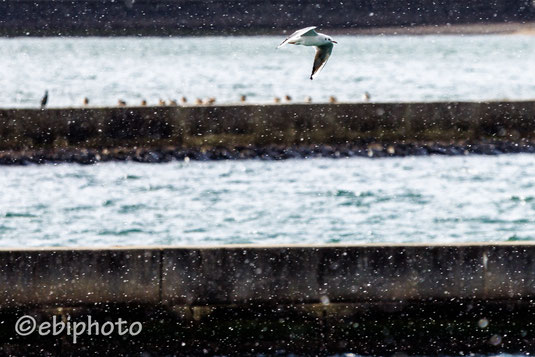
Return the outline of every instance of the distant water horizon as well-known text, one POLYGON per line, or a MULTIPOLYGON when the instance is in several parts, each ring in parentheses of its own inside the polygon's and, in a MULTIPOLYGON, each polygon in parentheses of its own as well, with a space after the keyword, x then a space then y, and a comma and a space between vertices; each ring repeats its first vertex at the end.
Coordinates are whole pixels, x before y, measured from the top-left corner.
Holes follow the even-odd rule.
POLYGON ((331 95, 344 102, 360 102, 365 91, 370 93, 372 102, 440 101, 530 100, 535 98, 535 42, 530 35, 494 35, 356 36, 340 35, 335 38, 338 42, 327 65, 314 81, 309 80, 315 49, 299 46, 289 46, 275 50, 285 36, 175 37, 120 37, 0 38, 0 108, 38 108, 45 90, 49 90, 49 107, 81 107, 85 97, 90 100, 89 106, 114 106, 120 98, 134 107, 146 99, 148 105, 157 105, 160 98, 167 101, 185 96, 190 104, 197 98, 215 97, 217 104, 237 103, 244 94, 250 103, 272 103, 274 97, 292 96, 292 102, 302 102, 309 95, 313 102, 327 102, 331 95))

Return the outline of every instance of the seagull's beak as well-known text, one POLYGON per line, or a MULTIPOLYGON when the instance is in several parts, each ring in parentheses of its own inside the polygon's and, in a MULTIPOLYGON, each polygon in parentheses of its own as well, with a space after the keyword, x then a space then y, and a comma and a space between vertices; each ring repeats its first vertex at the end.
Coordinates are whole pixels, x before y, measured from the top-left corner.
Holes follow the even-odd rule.
POLYGON ((333 43, 338 44, 338 42, 333 40, 332 41, 333 43))

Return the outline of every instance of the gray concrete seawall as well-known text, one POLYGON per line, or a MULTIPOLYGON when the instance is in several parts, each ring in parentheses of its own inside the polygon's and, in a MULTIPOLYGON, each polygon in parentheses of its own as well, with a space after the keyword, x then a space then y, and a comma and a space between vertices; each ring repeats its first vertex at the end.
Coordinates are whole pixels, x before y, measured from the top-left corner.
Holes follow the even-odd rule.
POLYGON ((53 109, 0 109, 0 150, 38 150, 72 148, 126 148, 179 146, 183 147, 248 146, 322 144, 336 144, 350 142, 405 142, 440 141, 449 143, 469 140, 492 139, 504 139, 516 141, 535 139, 535 101, 517 102, 446 102, 412 103, 351 103, 329 104, 235 105, 156 107, 75 108, 53 109))
MULTIPOLYGON (((153 355, 215 353, 265 353, 279 351, 320 354, 343 352, 372 353, 456 353, 525 352, 534 350, 535 330, 532 321, 535 311, 535 243, 475 243, 456 245, 354 245, 276 246, 162 247, 85 249, 56 248, 38 249, 4 249, 0 251, 0 342, 3 347, 0 353, 31 347, 39 351, 61 347, 61 351, 82 351, 68 341, 34 336, 14 336, 13 327, 16 319, 23 314, 35 315, 39 321, 47 321, 54 315, 69 316, 73 321, 87 315, 102 319, 120 316, 124 319, 142 321, 145 331, 138 337, 111 343, 114 351, 149 352, 153 355)), ((101 341, 94 337, 80 341, 90 353, 103 348, 101 341)))
POLYGON ((327 296, 330 302, 378 302, 438 299, 476 299, 513 300, 535 296, 535 244, 495 244, 436 245, 403 245, 383 246, 379 245, 271 246, 234 246, 179 248, 42 249, 30 250, 0 250, 0 284, 5 288, 0 291, 0 300, 2 308, 23 305, 72 305, 117 302, 198 306, 208 305, 256 303, 321 303, 327 296))

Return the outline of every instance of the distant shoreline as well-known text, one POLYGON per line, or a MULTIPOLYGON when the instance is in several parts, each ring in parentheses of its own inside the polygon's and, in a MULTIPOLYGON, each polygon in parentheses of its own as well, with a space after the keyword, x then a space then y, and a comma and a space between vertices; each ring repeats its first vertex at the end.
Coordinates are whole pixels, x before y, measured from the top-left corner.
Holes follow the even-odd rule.
MULTIPOLYGON (((459 24, 422 25, 408 26, 377 27, 357 28, 318 27, 321 31, 328 32, 333 35, 378 36, 385 36, 410 35, 414 36, 437 35, 493 35, 497 34, 524 35, 535 35, 535 22, 510 22, 506 23, 459 24)), ((287 29, 271 29, 231 31, 227 30, 216 31, 192 30, 181 30, 168 34, 149 33, 139 34, 127 32, 128 33, 79 33, 77 32, 44 34, 29 32, 25 35, 13 34, 4 34, 0 36, 4 38, 53 37, 158 37, 197 37, 220 36, 277 36, 290 34, 295 28, 287 29)))
POLYGON ((402 35, 481 35, 504 34, 514 34, 535 35, 535 21, 528 23, 499 23, 491 24, 487 23, 483 24, 451 24, 439 25, 405 26, 390 27, 370 28, 348 29, 333 29, 329 30, 332 34, 347 35, 402 35))

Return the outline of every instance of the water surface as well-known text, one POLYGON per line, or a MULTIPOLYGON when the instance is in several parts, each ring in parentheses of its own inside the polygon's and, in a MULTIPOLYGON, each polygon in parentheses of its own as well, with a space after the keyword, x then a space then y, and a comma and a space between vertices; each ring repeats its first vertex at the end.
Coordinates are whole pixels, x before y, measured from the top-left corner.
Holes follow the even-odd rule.
POLYGON ((535 233, 535 155, 518 154, 496 156, 436 157, 320 159, 273 161, 174 162, 163 164, 105 163, 88 166, 69 164, 20 167, 0 167, 0 246, 69 246, 185 244, 272 243, 290 243, 451 242, 532 240, 535 233))
POLYGON ((241 95, 247 95, 250 102, 258 103, 272 102, 274 96, 281 97, 288 94, 301 102, 306 95, 318 102, 325 102, 332 95, 343 101, 360 101, 363 93, 367 90, 375 101, 491 100, 511 99, 535 99, 535 37, 521 35, 441 36, 334 36, 339 43, 323 72, 312 82, 309 78, 315 49, 299 46, 288 46, 276 50, 284 35, 259 37, 111 38, 0 38, 0 107, 37 107, 46 88, 50 90, 49 104, 56 107, 81 105, 84 97, 89 97, 91 105, 116 105, 118 98, 137 105, 144 99, 155 105, 159 99, 177 99, 184 95, 192 102, 194 98, 215 97, 219 103, 237 102, 241 95))

